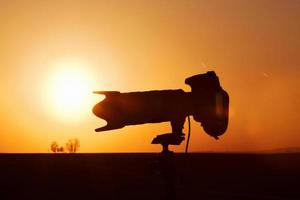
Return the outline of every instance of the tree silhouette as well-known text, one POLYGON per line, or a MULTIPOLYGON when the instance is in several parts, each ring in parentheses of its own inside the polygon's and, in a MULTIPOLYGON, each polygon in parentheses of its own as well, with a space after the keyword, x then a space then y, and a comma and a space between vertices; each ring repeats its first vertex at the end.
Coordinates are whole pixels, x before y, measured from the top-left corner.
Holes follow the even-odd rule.
POLYGON ((70 153, 75 153, 79 150, 80 144, 79 140, 76 138, 72 138, 74 139, 69 139, 69 141, 67 142, 65 147, 61 146, 60 147, 56 141, 54 141, 52 142, 50 148, 53 153, 64 153, 66 151, 70 153))
POLYGON ((57 152, 58 152, 62 153, 66 151, 65 150, 63 146, 59 147, 58 146, 57 152))
POLYGON ((80 144, 79 140, 76 138, 72 139, 70 139, 66 144, 66 148, 69 153, 75 153, 79 150, 80 144))
POLYGON ((57 142, 55 141, 54 140, 51 144, 51 151, 54 153, 58 152, 58 147, 59 149, 57 142))
POLYGON ((55 141, 54 140, 51 144, 50 148, 53 153, 61 153, 65 152, 65 148, 63 146, 59 146, 57 142, 55 141))

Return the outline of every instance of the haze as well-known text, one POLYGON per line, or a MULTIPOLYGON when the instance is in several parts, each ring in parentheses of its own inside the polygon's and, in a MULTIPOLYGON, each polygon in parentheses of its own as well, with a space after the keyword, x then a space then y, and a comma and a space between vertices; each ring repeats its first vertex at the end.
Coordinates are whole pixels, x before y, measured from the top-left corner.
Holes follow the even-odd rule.
MULTIPOLYGON (((100 101, 102 97, 91 93, 95 90, 139 91, 155 89, 173 89, 182 88, 186 91, 191 90, 183 81, 189 76, 215 69, 223 87, 230 94, 230 118, 228 131, 217 141, 205 134, 199 124, 193 121, 190 151, 253 151, 300 146, 299 106, 300 90, 300 54, 300 2, 295 0, 243 1, 224 0, 200 1, 92 1, 86 0, 78 1, 12 1, 0 0, 0 85, 1 93, 0 116, 0 152, 48 152, 52 141, 64 144, 69 138, 78 138, 81 143, 80 152, 148 152, 159 151, 161 147, 150 144, 152 138, 161 133, 169 132, 171 128, 168 123, 131 126, 105 133, 95 133, 94 129, 103 125, 104 122, 94 116, 91 111, 93 105, 100 101), (74 83, 70 95, 66 94, 71 88, 61 89, 73 69, 77 70, 75 78, 68 82, 74 83)), ((178 151, 183 151, 184 145, 172 148, 178 151)))

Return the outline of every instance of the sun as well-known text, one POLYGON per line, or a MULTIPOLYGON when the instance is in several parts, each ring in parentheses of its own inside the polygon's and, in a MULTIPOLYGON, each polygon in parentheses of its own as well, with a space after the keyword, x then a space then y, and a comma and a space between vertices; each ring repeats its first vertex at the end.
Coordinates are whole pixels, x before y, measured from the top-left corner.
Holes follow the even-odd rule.
POLYGON ((51 106, 52 113, 55 113, 58 118, 70 121, 75 119, 79 119, 86 115, 87 112, 90 111, 90 102, 92 94, 92 76, 87 70, 89 67, 81 62, 74 60, 65 60, 57 63, 54 71, 51 75, 48 81, 49 88, 48 95, 49 93, 48 100, 51 106))

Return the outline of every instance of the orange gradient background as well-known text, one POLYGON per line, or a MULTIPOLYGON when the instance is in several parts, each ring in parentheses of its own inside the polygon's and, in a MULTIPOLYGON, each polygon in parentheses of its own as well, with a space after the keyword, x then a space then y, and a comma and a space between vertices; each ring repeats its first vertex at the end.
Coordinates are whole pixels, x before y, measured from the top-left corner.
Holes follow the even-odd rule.
MULTIPOLYGON (((52 141, 64 144, 69 138, 78 138, 81 143, 80 152, 148 152, 159 151, 161 147, 149 144, 153 137, 160 133, 169 132, 171 126, 167 123, 132 126, 104 133, 95 133, 94 129, 105 124, 90 112, 93 107, 102 97, 91 93, 95 90, 118 90, 122 92, 158 89, 173 89, 182 88, 186 91, 191 90, 183 81, 189 76, 215 69, 223 87, 230 95, 230 124, 227 132, 217 141, 205 134, 199 124, 193 121, 190 151, 253 151, 300 146, 300 88, 300 39, 300 2, 291 0, 262 0, 236 1, 232 0, 188 1, 148 1, 144 0, 104 1, 78 0, 30 1, 0 0, 0 85, 1 93, 0 116, 0 152, 48 152, 52 141), (82 72, 82 77, 89 82, 84 90, 89 94, 80 110, 67 117, 59 107, 53 107, 55 98, 52 93, 53 85, 57 84, 53 74, 59 73, 63 62, 72 62, 63 66, 72 68, 75 64, 82 72)), ((171 148, 178 151, 183 151, 184 145, 171 148)))

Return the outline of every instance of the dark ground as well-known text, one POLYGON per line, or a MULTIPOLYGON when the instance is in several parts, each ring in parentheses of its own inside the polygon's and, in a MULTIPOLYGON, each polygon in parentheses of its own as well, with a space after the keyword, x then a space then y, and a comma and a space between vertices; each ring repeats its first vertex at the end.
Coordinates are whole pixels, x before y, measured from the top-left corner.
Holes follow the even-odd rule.
POLYGON ((176 199, 273 199, 300 199, 300 154, 218 154, 214 153, 180 154, 175 154, 173 162, 174 170, 169 170, 164 174, 163 167, 158 165, 158 154, 138 154, 131 154, 5 154, 0 154, 0 199, 143 199, 165 199, 166 179, 169 183, 169 189, 172 189, 172 182, 176 193, 176 199), (169 177, 173 174, 174 179, 169 177))

